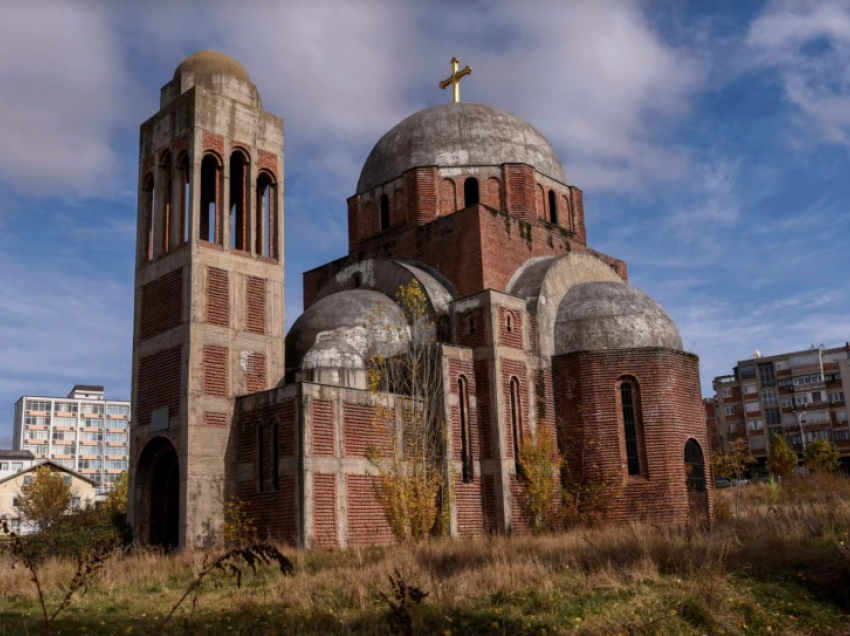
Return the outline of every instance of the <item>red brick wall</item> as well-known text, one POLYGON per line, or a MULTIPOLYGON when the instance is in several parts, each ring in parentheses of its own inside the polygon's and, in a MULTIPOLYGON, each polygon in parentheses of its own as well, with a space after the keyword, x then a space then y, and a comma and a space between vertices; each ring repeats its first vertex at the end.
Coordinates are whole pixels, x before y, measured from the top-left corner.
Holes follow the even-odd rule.
POLYGON ((204 393, 208 395, 219 397, 229 397, 228 366, 228 348, 215 345, 208 345, 203 347, 202 360, 202 384, 204 393))
POLYGON ((264 150, 258 149, 257 153, 258 157, 258 169, 267 171, 276 177, 278 161, 276 155, 270 152, 264 150))
POLYGON ((494 532, 498 530, 495 484, 495 477, 492 475, 483 475, 481 479, 481 487, 483 507, 483 519, 485 531, 489 533, 494 532))
POLYGON ((339 543, 337 529, 336 506, 337 491, 336 484, 336 474, 312 473, 313 489, 313 546, 322 547, 337 547, 339 543))
POLYGON ((658 521, 682 521, 688 518, 688 500, 684 476, 684 446, 689 437, 695 438, 703 450, 710 511, 712 498, 707 437, 703 415, 697 358, 692 355, 665 349, 640 349, 576 353, 553 358, 553 370, 557 410, 565 447, 578 451, 566 456, 573 474, 578 474, 583 467, 597 479, 606 483, 613 500, 607 515, 612 519, 626 521, 634 518, 658 521), (637 379, 644 448, 642 469, 646 477, 627 476, 621 416, 618 410, 617 380, 625 375, 637 379), (595 441, 589 446, 583 436, 585 432, 595 441))
POLYGON ((392 452, 392 447, 388 432, 383 431, 381 426, 374 421, 375 411, 374 407, 344 402, 343 409, 344 455, 348 457, 354 457, 363 458, 369 446, 373 446, 386 455, 392 452))
POLYGON ((455 488, 455 497, 457 513, 457 527, 459 536, 473 536, 482 534, 485 530, 481 483, 480 477, 476 477, 473 483, 464 483, 458 478, 455 488))
POLYGON ((314 399, 312 402, 312 411, 311 415, 312 423, 312 454, 315 456, 334 457, 334 443, 335 439, 333 403, 331 401, 314 399))
POLYGON ((506 458, 514 457, 514 444, 512 428, 510 401, 510 386, 511 378, 516 377, 519 382, 519 398, 520 402, 518 411, 520 419, 521 430, 520 434, 523 438, 527 438, 529 434, 528 424, 529 412, 529 406, 526 367, 524 363, 503 359, 501 363, 502 385, 505 412, 504 419, 506 430, 506 458))
POLYGON ((204 130, 202 138, 202 146, 204 151, 212 150, 218 153, 220 157, 224 158, 224 145, 223 136, 204 130))
MULTIPOLYGON (((472 362, 463 361, 452 359, 449 363, 449 393, 459 396, 459 379, 462 375, 466 380, 468 405, 470 405, 467 414, 470 438, 470 449, 474 460, 480 459, 479 436, 477 417, 477 409, 471 407, 471 400, 476 394, 476 384, 475 373, 472 362)), ((462 461, 462 442, 460 426, 460 413, 459 406, 452 406, 451 411, 451 430, 454 461, 462 461)), ((458 481, 462 477, 458 475, 458 481)))
POLYGON ((266 280, 254 277, 248 277, 246 285, 246 331, 255 333, 264 334, 266 330, 266 280))
POLYGON ((481 459, 488 459, 492 458, 492 434, 491 423, 490 390, 491 386, 489 368, 489 361, 485 360, 479 360, 474 363, 476 387, 477 416, 480 433, 480 445, 481 459))
POLYGON ((407 194, 407 218, 417 224, 429 223, 437 217, 438 213, 437 174, 436 168, 417 168, 410 170, 404 174, 404 188, 407 194))
POLYGON ((461 346, 474 348, 487 345, 486 337, 485 310, 479 307, 471 309, 456 315, 456 342, 461 346))
POLYGON ((204 425, 213 427, 222 428, 228 425, 226 413, 216 412, 204 412, 203 423, 204 425))
POLYGON ((253 480, 237 482, 237 493, 240 499, 248 504, 250 515, 256 519, 261 539, 270 539, 293 543, 297 540, 297 519, 296 510, 297 486, 296 474, 281 470, 279 477, 279 491, 273 488, 273 463, 279 459, 294 457, 296 452, 296 434, 295 401, 291 399, 266 407, 241 413, 238 419, 239 433, 237 439, 237 464, 252 464, 254 472, 253 480), (258 473, 258 425, 262 425, 265 466, 264 492, 259 492, 258 473), (273 457, 273 436, 272 427, 276 423, 278 427, 279 457, 273 457))
POLYGON ((523 349, 523 331, 522 312, 503 307, 499 307, 500 337, 499 344, 510 347, 519 349, 523 349), (511 332, 508 331, 508 316, 510 316, 511 324, 511 332))
POLYGON ((173 271, 143 286, 141 298, 140 339, 144 340, 169 330, 183 323, 183 272, 182 268, 173 271))
POLYGON ((504 210, 504 206, 502 200, 501 183, 499 179, 495 177, 491 177, 487 179, 483 185, 482 196, 482 202, 486 205, 500 210, 504 210))
POLYGON ((448 215, 453 213, 458 210, 457 201, 457 188, 455 182, 449 178, 445 178, 441 180, 440 187, 440 215, 448 215))
POLYGON ((512 505, 511 508, 512 533, 518 535, 529 534, 532 524, 532 518, 529 512, 529 499, 527 490, 517 478, 516 476, 510 476, 510 488, 512 505))
POLYGON ((346 478, 346 499, 348 534, 348 543, 351 547, 388 544, 393 543, 394 538, 384 512, 375 495, 375 486, 376 476, 347 474, 346 478))
POLYGON ((178 415, 180 411, 180 402, 182 382, 181 372, 182 366, 182 346, 177 346, 140 358, 137 394, 137 403, 135 407, 135 423, 143 425, 149 424, 151 411, 168 406, 170 416, 178 415))
POLYGON ((226 327, 229 326, 230 309, 229 304, 229 275, 226 270, 210 267, 207 272, 206 293, 206 321, 210 323, 226 327))
POLYGON ((506 201, 509 214, 523 220, 530 221, 535 220, 537 216, 535 196, 535 174, 533 169, 529 166, 517 164, 506 164, 504 167, 506 183, 506 201))
POLYGON ((266 355, 258 352, 249 352, 245 361, 246 367, 244 371, 244 386, 247 394, 264 391, 268 388, 267 377, 266 355))

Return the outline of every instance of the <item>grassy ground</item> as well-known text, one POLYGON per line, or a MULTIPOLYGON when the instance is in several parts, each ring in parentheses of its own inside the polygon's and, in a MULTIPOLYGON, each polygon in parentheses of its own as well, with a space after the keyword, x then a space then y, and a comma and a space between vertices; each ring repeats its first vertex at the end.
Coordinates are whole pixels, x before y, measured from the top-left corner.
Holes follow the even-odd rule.
MULTIPOLYGON (((850 480, 791 482, 778 491, 754 485, 741 492, 738 518, 721 518, 712 529, 676 528, 649 525, 579 528, 561 535, 431 542, 414 550, 400 548, 303 552, 284 549, 295 566, 294 576, 284 577, 270 567, 245 576, 241 589, 230 576, 208 580, 193 607, 190 601, 180 608, 162 634, 390 634, 389 610, 380 593, 390 591, 389 576, 396 572, 430 594, 411 609, 413 633, 448 636, 467 634, 654 634, 675 635, 850 634, 850 561, 843 555, 845 534, 850 525, 850 480)), ((201 552, 164 556, 148 552, 113 557, 85 596, 77 596, 54 624, 52 634, 156 634, 158 624, 189 585, 206 558, 201 552)), ((42 634, 38 597, 26 569, 0 556, 0 636, 42 634)), ((72 563, 51 561, 39 569, 49 608, 55 608, 75 570, 72 563)), ((721 492, 721 517, 728 517, 733 492, 721 492)))

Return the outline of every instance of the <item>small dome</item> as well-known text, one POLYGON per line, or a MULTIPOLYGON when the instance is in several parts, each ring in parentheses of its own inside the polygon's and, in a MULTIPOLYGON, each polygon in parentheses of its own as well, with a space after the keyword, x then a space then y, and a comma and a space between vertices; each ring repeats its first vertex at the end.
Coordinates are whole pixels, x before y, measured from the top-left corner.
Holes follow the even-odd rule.
POLYGON ((176 79, 183 74, 206 75, 222 74, 231 76, 245 82, 251 83, 249 75, 241 64, 233 58, 223 53, 212 50, 201 50, 187 57, 175 70, 174 77, 176 79))
POLYGON ((543 135, 527 122, 505 110, 482 104, 461 102, 441 104, 415 113, 396 125, 378 141, 363 166, 357 188, 357 193, 363 193, 396 178, 409 169, 426 166, 452 167, 457 166, 496 166, 506 163, 528 164, 544 175, 565 184, 566 177, 556 153, 543 135))
POLYGON ((624 283, 612 282, 586 282, 573 285, 564 297, 559 306, 555 329, 555 355, 581 351, 646 348, 665 348, 682 350, 682 341, 675 324, 662 307, 646 294, 624 283))
POLYGON ((345 343, 364 361, 377 354, 391 355, 399 351, 409 337, 407 333, 399 333, 399 327, 407 324, 402 311, 394 301, 382 293, 363 289, 353 289, 329 295, 311 305, 295 322, 286 337, 286 365, 288 369, 301 368, 308 364, 307 357, 317 343, 322 344, 312 355, 309 364, 314 365, 328 356, 325 342, 345 343))
POLYGON ((350 345, 345 342, 335 338, 328 338, 317 342, 308 352, 302 361, 301 368, 305 370, 310 369, 336 368, 357 369, 365 368, 364 360, 360 354, 350 345))

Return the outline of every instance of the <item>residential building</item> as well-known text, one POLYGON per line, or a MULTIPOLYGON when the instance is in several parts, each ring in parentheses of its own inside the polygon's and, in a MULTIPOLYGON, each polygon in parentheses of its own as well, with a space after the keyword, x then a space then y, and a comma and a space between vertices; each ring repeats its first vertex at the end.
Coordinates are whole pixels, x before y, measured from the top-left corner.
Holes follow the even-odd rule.
POLYGON ((834 441, 844 458, 850 458, 850 433, 845 396, 850 390, 850 342, 838 348, 814 348, 768 356, 758 353, 751 359, 739 361, 731 374, 714 378, 713 387, 715 391, 717 428, 721 445, 738 437, 746 439, 752 454, 762 466, 766 463, 770 442, 780 432, 797 452, 802 453, 808 444, 818 439, 834 441))
POLYGON ((131 409, 130 402, 104 399, 104 386, 76 385, 66 398, 31 395, 23 396, 16 402, 13 441, 14 450, 30 451, 37 460, 50 460, 70 470, 78 472, 100 484, 100 491, 109 490, 128 464, 128 432, 131 409))
MULTIPOLYGON (((62 473, 66 484, 70 487, 72 498, 71 505, 72 509, 79 508, 95 500, 99 487, 99 483, 89 477, 68 469, 64 466, 50 460, 31 462, 29 466, 16 473, 0 476, 0 519, 8 521, 11 529, 18 534, 30 534, 36 531, 36 527, 23 518, 19 506, 19 502, 22 487, 28 485, 34 477, 36 470, 43 466, 47 466, 54 470, 62 473)), ((2 453, 9 451, 0 451, 2 453)))
POLYGON ((30 451, 18 450, 6 450, 0 449, 0 480, 4 479, 9 476, 30 468, 35 461, 34 455, 30 451))

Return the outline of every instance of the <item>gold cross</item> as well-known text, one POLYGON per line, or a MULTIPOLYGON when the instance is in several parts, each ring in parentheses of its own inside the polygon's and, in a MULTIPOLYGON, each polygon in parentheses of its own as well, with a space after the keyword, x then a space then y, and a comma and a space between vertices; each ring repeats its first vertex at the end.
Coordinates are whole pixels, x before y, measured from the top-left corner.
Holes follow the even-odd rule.
POLYGON ((453 102, 459 102, 459 87, 460 79, 465 76, 471 74, 473 69, 467 65, 464 69, 458 71, 459 60, 454 56, 451 61, 452 67, 452 75, 448 78, 440 82, 439 86, 442 90, 446 88, 450 85, 453 85, 453 102))

